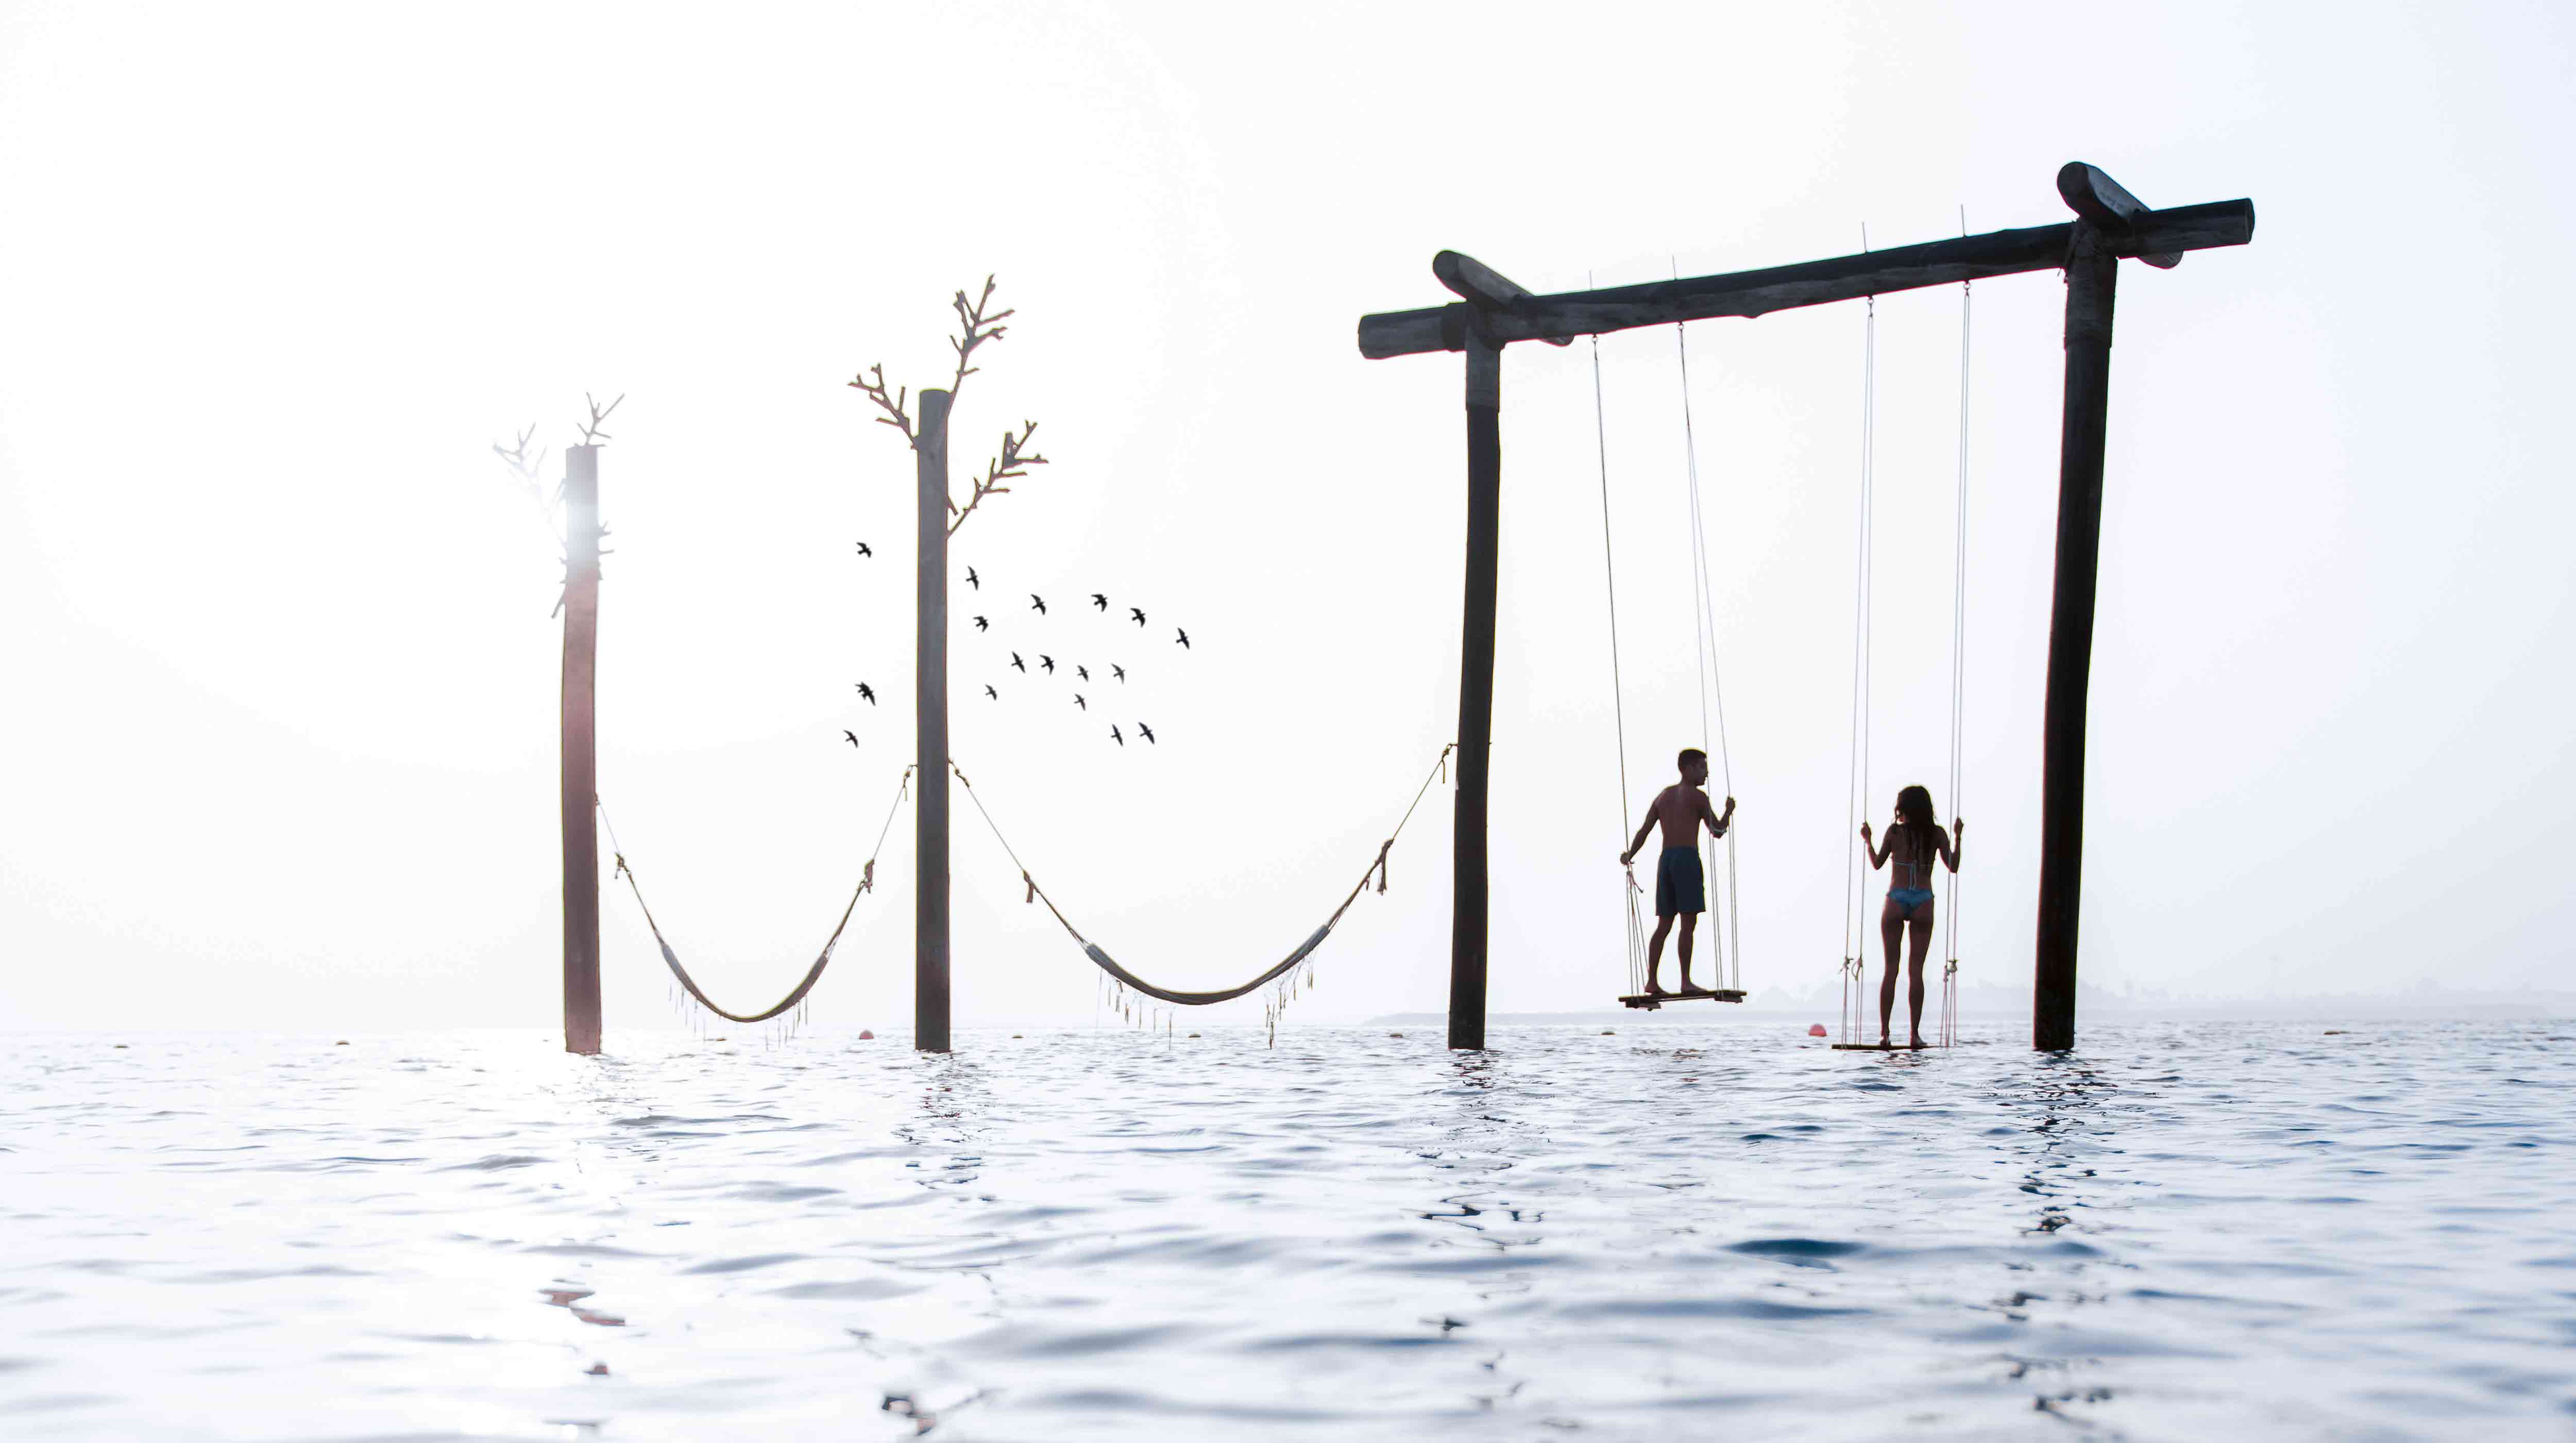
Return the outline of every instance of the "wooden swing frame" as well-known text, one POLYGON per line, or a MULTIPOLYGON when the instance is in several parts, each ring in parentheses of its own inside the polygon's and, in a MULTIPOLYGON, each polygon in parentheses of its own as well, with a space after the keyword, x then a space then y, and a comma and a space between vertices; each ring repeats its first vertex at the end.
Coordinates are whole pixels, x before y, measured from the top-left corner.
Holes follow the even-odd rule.
POLYGON ((1358 348, 1369 359, 1438 352, 1464 353, 1467 489, 1448 1046, 1478 1050, 1485 1046, 1489 886, 1487 834, 1498 574, 1501 356, 1509 343, 1535 340, 1563 346, 1580 336, 1721 317, 1740 317, 2027 272, 2062 270, 2067 284, 2060 486, 2044 723, 2042 829, 2035 956, 2033 1043, 2035 1050, 2069 1050, 2074 1042, 2086 717, 2098 566, 2113 306, 2118 262, 2127 257, 2169 270, 2190 250, 2249 244, 2256 218, 2249 198, 2163 209, 2149 208, 2094 165, 2070 161, 2056 175, 2059 196, 2078 217, 2074 222, 2005 231, 1767 269, 1551 295, 1537 295, 1469 257, 1446 250, 1433 257, 1433 275, 1460 300, 1443 306, 1362 316, 1358 348))

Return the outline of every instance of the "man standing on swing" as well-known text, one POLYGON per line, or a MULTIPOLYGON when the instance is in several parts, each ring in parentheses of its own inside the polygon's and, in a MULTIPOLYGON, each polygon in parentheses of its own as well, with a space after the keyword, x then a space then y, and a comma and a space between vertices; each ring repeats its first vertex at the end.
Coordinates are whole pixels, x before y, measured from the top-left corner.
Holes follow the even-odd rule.
POLYGON ((1716 812, 1703 788, 1710 772, 1706 752, 1693 748, 1681 750, 1678 759, 1681 781, 1661 791, 1646 809, 1647 814, 1629 848, 1620 855, 1622 866, 1630 866, 1651 832, 1660 822, 1664 843, 1657 870, 1655 909, 1658 920, 1649 943, 1646 996, 1696 995, 1708 991, 1692 984, 1690 973, 1697 917, 1706 910, 1704 874, 1697 847, 1697 831, 1704 821, 1713 837, 1725 836, 1736 808, 1735 798, 1728 797, 1723 815, 1716 812), (1661 952, 1677 916, 1680 921, 1679 953, 1681 993, 1665 993, 1658 981, 1661 952))

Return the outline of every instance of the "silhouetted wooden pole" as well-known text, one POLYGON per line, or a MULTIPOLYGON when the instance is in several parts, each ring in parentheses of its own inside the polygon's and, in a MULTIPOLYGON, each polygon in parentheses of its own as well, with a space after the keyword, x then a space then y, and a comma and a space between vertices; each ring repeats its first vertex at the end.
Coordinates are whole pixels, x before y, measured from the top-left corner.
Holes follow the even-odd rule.
POLYGON ((564 643, 561 696, 561 794, 563 889, 563 994, 566 1051, 586 1055, 601 1051, 603 1029, 600 986, 599 885, 596 821, 595 713, 599 562, 597 446, 580 444, 565 452, 566 575, 564 590, 564 643))
POLYGON ((917 441, 917 638, 916 961, 915 1049, 943 1053, 950 1050, 951 1010, 947 637, 949 492, 946 454, 951 391, 928 388, 919 393, 919 437, 917 441))
POLYGON ((2089 672, 2095 614, 2107 420, 2108 380, 2118 259, 2094 225, 2079 224, 2066 268, 2065 371, 2054 585, 2044 713, 2042 826, 2034 988, 2034 1048, 2061 1051, 2074 1046, 2089 672))
POLYGON ((1483 1049, 1485 1041, 1488 958, 1488 809, 1498 582, 1499 496, 1499 389, 1501 348, 1471 330, 1464 343, 1467 464, 1466 542, 1453 863, 1453 929, 1448 1044, 1452 1049, 1483 1049))

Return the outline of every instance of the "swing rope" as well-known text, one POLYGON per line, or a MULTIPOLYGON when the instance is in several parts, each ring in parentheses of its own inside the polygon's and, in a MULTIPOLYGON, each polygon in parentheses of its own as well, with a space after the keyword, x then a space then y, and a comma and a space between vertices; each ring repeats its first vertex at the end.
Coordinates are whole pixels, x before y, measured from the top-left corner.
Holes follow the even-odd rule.
MULTIPOLYGON (((1124 989, 1179 1006, 1206 1006, 1244 996, 1297 970, 1328 937, 1375 877, 1379 893, 1386 890, 1387 864, 1393 846, 1435 779, 1446 777, 1446 762, 1456 744, 1445 745, 1399 822, 1369 861, 1359 880, 1319 928, 1285 958, 1239 986, 1205 991, 1180 991, 1150 983, 1121 966, 1070 922, 1012 847, 971 782, 952 760, 949 767, 1018 871, 1030 903, 1042 903, 1090 960, 1124 989)), ((1276 1016, 1299 981, 1312 988, 1311 975, 1293 978, 1270 1007, 1269 1021, 1275 1033, 1276 1016)))
POLYGON ((725 1009, 710 998, 680 962, 643 897, 637 876, 626 858, 603 804, 595 797, 593 802, 609 835, 615 862, 615 875, 625 878, 670 971, 687 993, 711 1013, 737 1023, 756 1023, 772 1019, 798 1006, 817 983, 830 962, 860 897, 873 889, 873 872, 894 818, 908 794, 908 784, 914 768, 907 765, 899 781, 898 792, 842 916, 804 976, 781 1001, 764 1010, 742 1014, 725 1009))
MULTIPOLYGON (((1614 724, 1616 732, 1621 823, 1619 838, 1623 850, 1632 834, 1624 723, 1624 690, 1621 675, 1609 490, 1607 480, 1606 431, 1599 340, 1597 333, 1590 338, 1596 409, 1596 443, 1603 522, 1605 581, 1608 598, 1610 653, 1613 676, 1614 724)), ((1627 970, 1630 996, 1644 991, 1645 930, 1640 911, 1641 890, 1631 866, 1625 869, 1621 885, 1625 907, 1627 970)))
POLYGON ((1847 823, 1844 836, 1847 884, 1844 908, 1843 1007, 1843 1041, 1862 1041, 1866 1003, 1862 953, 1867 941, 1866 899, 1858 885, 1862 858, 1851 851, 1868 785, 1873 542, 1875 366, 1875 296, 1868 299, 1864 330, 1856 580, 1856 616, 1847 823))
MULTIPOLYGON (((1723 706, 1722 677, 1717 658, 1711 571, 1708 556, 1687 356, 1686 323, 1676 323, 1694 576, 1698 594, 1695 621, 1701 689, 1702 747, 1708 747, 1712 698, 1716 723, 1715 737, 1724 794, 1732 797, 1731 762, 1723 706)), ((1711 927, 1711 942, 1717 953, 1715 975, 1732 989, 1740 990, 1740 909, 1736 886, 1736 823, 1730 819, 1726 836, 1725 931, 1711 927)), ((1709 872, 1713 875, 1715 843, 1711 841, 1709 872)))
MULTIPOLYGON (((1972 283, 1962 283, 1958 440, 1954 532, 1954 576, 1949 765, 1947 783, 1953 821, 1960 815, 1964 773, 1964 659, 1968 508, 1970 469, 1972 283)), ((1940 1033, 1942 1047, 1955 1045, 1957 1026, 1958 935, 1960 879, 1955 851, 1944 906, 1945 955, 1940 1033)), ((1966 226, 1962 207, 1962 232, 1966 226)))

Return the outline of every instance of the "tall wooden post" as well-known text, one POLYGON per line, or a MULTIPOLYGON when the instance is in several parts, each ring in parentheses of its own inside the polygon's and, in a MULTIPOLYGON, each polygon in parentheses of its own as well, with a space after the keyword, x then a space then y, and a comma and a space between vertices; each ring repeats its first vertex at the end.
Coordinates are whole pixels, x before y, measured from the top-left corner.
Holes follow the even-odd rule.
POLYGON ((947 638, 949 491, 947 465, 949 390, 921 390, 917 457, 916 816, 916 993, 914 1041, 917 1051, 949 1052, 951 1019, 947 638))
POLYGON ((561 706, 561 804, 563 895, 563 998, 566 1051, 587 1056, 601 1051, 603 1029, 600 985, 599 880, 596 826, 595 712, 599 561, 597 446, 584 445, 567 448, 564 486, 567 530, 561 706))
POLYGON ((1466 535, 1453 871, 1453 928, 1448 1043, 1452 1049, 1482 1049, 1485 1045, 1488 956, 1488 805, 1498 582, 1500 448, 1499 443, 1499 390, 1501 349, 1471 323, 1464 346, 1467 477, 1466 535))
POLYGON ((2109 370, 2118 257, 2090 220, 2076 224, 2066 268, 2065 370, 2054 586, 2044 714, 2042 828, 2036 940, 2033 1042, 2037 1050, 2064 1050, 2074 1047, 2089 667, 2093 640, 2102 502, 2109 370))

